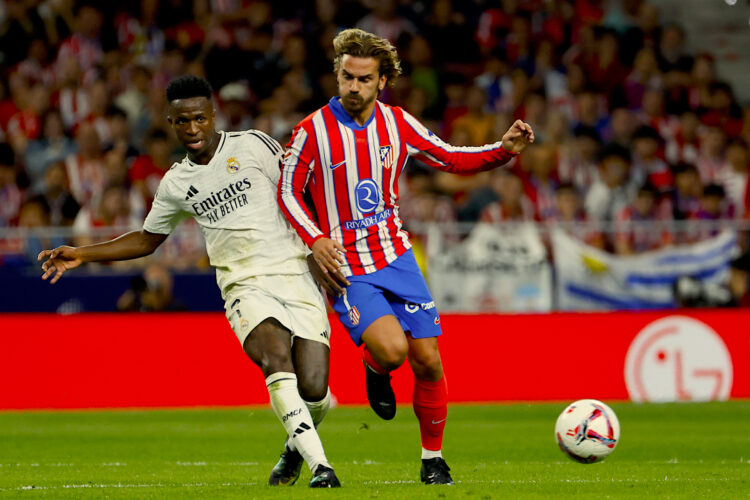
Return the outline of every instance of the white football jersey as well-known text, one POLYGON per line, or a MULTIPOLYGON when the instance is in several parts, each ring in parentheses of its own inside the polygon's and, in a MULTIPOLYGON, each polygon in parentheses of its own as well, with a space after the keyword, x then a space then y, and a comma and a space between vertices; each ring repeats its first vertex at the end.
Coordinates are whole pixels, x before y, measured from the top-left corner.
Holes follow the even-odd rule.
POLYGON ((211 265, 216 268, 217 282, 224 296, 229 285, 251 276, 278 274, 299 274, 309 271, 305 259, 309 250, 284 218, 277 203, 277 187, 283 150, 279 143, 261 131, 250 130, 242 132, 221 132, 219 144, 211 161, 206 165, 198 165, 186 158, 172 166, 161 181, 151 209, 142 227, 150 233, 169 234, 183 218, 192 217, 198 222, 206 242, 206 247, 211 265))

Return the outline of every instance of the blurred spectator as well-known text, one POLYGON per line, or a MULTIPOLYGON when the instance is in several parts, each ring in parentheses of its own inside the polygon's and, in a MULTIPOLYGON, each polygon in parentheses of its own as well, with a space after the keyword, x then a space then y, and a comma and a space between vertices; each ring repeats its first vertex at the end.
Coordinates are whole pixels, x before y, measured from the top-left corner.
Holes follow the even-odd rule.
POLYGON ((630 148, 632 139, 636 126, 636 120, 634 115, 631 111, 624 107, 620 107, 612 110, 607 128, 603 136, 606 141, 618 144, 623 147, 630 148))
POLYGON ((680 26, 673 24, 668 24, 662 28, 659 38, 659 42, 657 54, 657 59, 659 68, 662 73, 667 74, 672 71, 689 72, 693 64, 693 58, 688 55, 685 51, 685 35, 684 31, 680 26))
POLYGON ((227 131, 243 131, 252 128, 253 124, 252 118, 250 112, 250 105, 251 93, 247 85, 243 82, 232 82, 223 86, 220 90, 218 95, 220 104, 220 108, 217 112, 216 121, 217 125, 217 129, 227 131))
POLYGON ((65 61, 74 60, 81 72, 86 73, 102 60, 103 52, 100 37, 103 21, 103 15, 95 2, 89 0, 74 2, 74 15, 73 34, 62 42, 57 53, 57 69, 58 75, 66 71, 64 66, 65 61))
POLYGON ((528 173, 525 180, 524 187, 525 194, 534 206, 536 217, 540 220, 547 220, 554 216, 556 209, 555 193, 557 189, 556 157, 554 148, 547 144, 531 145, 524 154, 523 165, 528 165, 528 173))
POLYGON ((93 125, 83 122, 77 129, 75 138, 77 153, 69 155, 65 160, 66 169, 71 191, 80 205, 86 205, 94 198, 100 195, 108 179, 98 134, 93 125))
POLYGON ((738 307, 750 307, 750 253, 746 252, 732 261, 730 268, 729 288, 732 298, 728 305, 738 307))
POLYGON ((30 142, 26 150, 25 165, 25 170, 30 180, 32 193, 42 193, 45 173, 50 164, 62 161, 67 157, 75 152, 75 144, 65 133, 61 115, 55 108, 47 112, 43 120, 43 132, 40 138, 30 142))
POLYGON ((679 123, 676 129, 674 136, 669 138, 666 145, 665 156, 667 161, 673 164, 681 162, 694 163, 698 160, 699 153, 701 147, 699 135, 699 130, 700 122, 696 114, 689 110, 682 113, 679 118, 679 123))
POLYGON ((561 181, 574 184, 581 193, 586 192, 595 182, 599 178, 598 169, 597 154, 602 143, 599 135, 593 127, 580 126, 575 129, 573 141, 562 153, 559 163, 559 177, 561 181))
POLYGON ((633 69, 626 79, 624 85, 626 97, 629 109, 634 110, 638 110, 642 109, 644 95, 647 89, 653 89, 658 90, 662 88, 662 81, 654 51, 650 48, 643 48, 638 53, 635 58, 633 69))
POLYGON ((363 17, 356 25, 356 27, 365 31, 373 33, 378 36, 387 39, 396 45, 403 35, 412 34, 416 32, 415 26, 407 19, 397 14, 397 5, 396 0, 378 0, 372 4, 372 12, 363 17))
POLYGON ((688 163, 679 163, 672 168, 672 174, 674 178, 674 188, 669 191, 666 195, 668 206, 671 210, 672 218, 678 221, 683 221, 689 219, 699 212, 701 205, 701 198, 703 191, 697 168, 693 165, 688 163))
POLYGON ((456 129, 463 129, 467 131, 469 135, 469 140, 467 145, 474 146, 479 146, 493 142, 491 135, 495 127, 495 119, 494 115, 487 113, 485 108, 486 98, 484 91, 479 87, 470 87, 466 94, 466 112, 455 119, 452 126, 456 129))
POLYGON ((144 218, 150 207, 164 173, 171 167, 172 163, 170 156, 170 145, 168 135, 164 130, 156 128, 151 130, 146 136, 145 145, 145 154, 138 156, 128 170, 128 179, 132 187, 138 196, 138 200, 133 200, 134 217, 140 219, 144 218))
POLYGON ((708 107, 703 109, 699 109, 701 122, 709 126, 721 127, 729 137, 736 137, 741 133, 743 125, 742 120, 742 111, 736 101, 731 87, 726 82, 712 82, 709 88, 710 95, 709 99, 708 107))
POLYGON ((714 59, 710 54, 703 53, 696 56, 690 75, 690 84, 688 97, 690 108, 694 110, 703 109, 707 109, 711 107, 712 99, 710 86, 715 80, 715 66, 714 59))
POLYGON ((696 241, 717 235, 726 225, 716 225, 721 221, 726 221, 733 218, 735 212, 734 207, 726 198, 725 190, 721 185, 715 184, 708 184, 703 189, 699 211, 690 218, 698 223, 694 226, 691 225, 690 232, 693 241, 696 241))
POLYGON ((635 132, 632 139, 633 155, 633 161, 631 173, 632 180, 639 184, 646 181, 661 192, 665 192, 672 188, 673 182, 672 175, 669 166, 660 155, 662 150, 662 138, 656 129, 649 126, 641 126, 635 132))
POLYGON ((44 197, 38 196, 29 199, 24 203, 19 215, 18 227, 30 230, 29 234, 25 239, 24 252, 26 256, 26 262, 35 263, 37 255, 44 249, 49 248, 53 248, 65 244, 64 238, 54 235, 50 235, 44 230, 51 225, 50 214, 50 209, 44 197))
POLYGON ((15 156, 12 148, 7 143, 0 143, 0 227, 9 226, 17 217, 21 209, 22 197, 22 192, 16 183, 15 156))
POLYGON ((103 150, 107 153, 114 151, 120 156, 125 163, 130 164, 139 153, 131 141, 131 137, 130 126, 126 114, 122 109, 115 105, 110 105, 105 112, 105 118, 108 131, 109 142, 103 144, 103 150))
POLYGON ((725 168, 724 152, 725 148, 726 140, 724 132, 720 127, 710 127, 705 129, 700 139, 700 149, 695 163, 698 168, 703 184, 717 182, 719 178, 719 172, 725 168))
POLYGON ((689 276, 682 276, 675 284, 675 297, 680 307, 750 307, 750 254, 745 253, 731 261, 729 268, 729 276, 726 283, 704 282, 689 276))
POLYGON ((490 187, 500 200, 489 203, 482 211, 479 218, 479 222, 494 223, 509 221, 519 222, 535 220, 535 213, 533 205, 524 193, 522 181, 517 175, 506 169, 497 169, 491 172, 490 187))
POLYGON ((43 197, 49 209, 49 220, 52 226, 71 226, 80 210, 80 206, 68 189, 64 163, 60 162, 55 162, 48 166, 44 174, 43 187, 41 191, 43 197))
POLYGON ((141 65, 137 65, 132 67, 126 89, 114 99, 114 104, 116 105, 126 113, 131 128, 135 128, 142 127, 141 123, 146 116, 146 110, 151 79, 152 78, 151 71, 146 67, 141 65))
POLYGON ((81 246, 108 239, 131 230, 135 230, 141 227, 141 219, 130 218, 130 210, 126 190, 117 184, 108 186, 96 200, 96 204, 93 209, 88 205, 82 207, 76 217, 72 227, 75 235, 74 246, 81 246), (111 231, 94 235, 92 230, 110 228, 111 231))
POLYGON ((749 183, 748 178, 748 167, 750 163, 750 152, 746 143, 741 139, 733 139, 728 144, 726 150, 726 162, 717 174, 716 179, 724 188, 729 202, 734 206, 737 216, 745 216, 748 212, 748 187, 749 183))
POLYGON ((171 273, 164 267, 157 264, 151 264, 144 271, 142 276, 135 277, 131 281, 131 287, 117 300, 117 310, 125 312, 170 312, 187 310, 185 305, 178 299, 173 296, 173 279, 171 273))
POLYGON ((555 213, 546 220, 553 222, 558 225, 569 234, 581 241, 601 249, 605 249, 605 240, 603 235, 594 224, 590 222, 584 210, 581 196, 573 183, 562 183, 557 186, 555 197, 555 213))
POLYGON ((630 151, 616 144, 610 143, 602 148, 598 155, 599 165, 599 177, 590 187, 585 199, 585 206, 587 214, 594 220, 603 221, 612 221, 617 214, 631 202, 634 197, 633 186, 629 179, 631 164, 630 151))
POLYGON ((622 255, 629 255, 658 249, 673 242, 673 238, 666 224, 664 214, 660 211, 657 202, 660 193, 656 187, 647 183, 640 187, 634 201, 618 212, 615 218, 615 226, 616 230, 614 244, 615 253, 622 255))

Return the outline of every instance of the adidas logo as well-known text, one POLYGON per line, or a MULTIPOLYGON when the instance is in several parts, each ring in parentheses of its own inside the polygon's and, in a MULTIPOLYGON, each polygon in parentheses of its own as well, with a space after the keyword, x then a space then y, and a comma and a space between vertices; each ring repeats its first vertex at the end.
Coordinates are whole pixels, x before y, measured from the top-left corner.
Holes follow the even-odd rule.
POLYGON ((190 185, 189 189, 186 194, 185 200, 189 200, 199 192, 194 186, 190 185))
POLYGON ((303 421, 297 428, 294 432, 293 436, 291 437, 295 437, 312 428, 305 423, 303 421))

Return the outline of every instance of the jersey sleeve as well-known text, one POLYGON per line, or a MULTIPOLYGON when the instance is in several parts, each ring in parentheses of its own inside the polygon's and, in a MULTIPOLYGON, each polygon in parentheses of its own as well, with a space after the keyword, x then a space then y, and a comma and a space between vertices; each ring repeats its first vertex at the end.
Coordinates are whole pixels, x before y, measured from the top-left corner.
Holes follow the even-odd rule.
POLYGON ((258 130, 248 130, 247 135, 255 142, 251 144, 252 150, 259 160, 259 166, 261 170, 270 180, 275 186, 279 183, 281 163, 283 156, 283 148, 277 141, 265 133, 258 130))
POLYGON ((397 119, 399 131, 406 144, 408 154, 433 167, 446 172, 461 174, 470 174, 493 169, 505 164, 518 155, 503 149, 501 141, 478 147, 459 147, 448 144, 442 140, 406 111, 401 110, 401 119, 397 119))
POLYGON ((169 179, 168 175, 161 180, 158 189, 150 210, 143 224, 143 229, 151 233, 169 235, 179 223, 179 222, 190 215, 182 211, 177 198, 173 195, 169 179))
POLYGON ((315 164, 315 146, 314 141, 303 126, 298 125, 294 131, 283 160, 281 172, 281 179, 278 185, 278 202, 283 213, 305 243, 311 248, 316 240, 324 236, 322 232, 314 220, 304 200, 304 194, 309 178, 313 171, 315 164))

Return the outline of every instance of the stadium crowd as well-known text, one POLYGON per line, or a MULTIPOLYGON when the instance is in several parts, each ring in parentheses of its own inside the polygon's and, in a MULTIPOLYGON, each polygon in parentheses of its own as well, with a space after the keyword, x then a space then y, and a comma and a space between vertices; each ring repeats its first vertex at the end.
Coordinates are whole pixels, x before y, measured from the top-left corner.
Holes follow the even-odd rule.
MULTIPOLYGON (((140 228, 164 172, 182 155, 165 120, 165 86, 170 79, 188 73, 206 77, 216 91, 217 127, 224 130, 261 129, 285 144, 295 123, 338 93, 332 67, 332 38, 342 28, 356 26, 391 40, 398 47, 405 74, 379 97, 386 103, 403 106, 444 140, 463 147, 495 142, 515 118, 532 125, 538 142, 507 168, 466 178, 438 172, 412 161, 400 186, 402 212, 407 223, 476 221, 603 222, 592 229, 584 226, 579 235, 590 243, 617 253, 629 254, 702 238, 718 229, 674 229, 672 221, 741 220, 749 218, 750 107, 741 108, 730 85, 718 78, 711 53, 687 53, 685 35, 680 26, 661 22, 659 8, 645 0, 461 0, 406 1, 390 0, 192 0, 135 0, 116 2, 60 0, 7 0, 0 10, 0 227, 72 227, 76 245, 91 241, 91 228, 111 227, 120 232, 140 228), (658 222, 658 228, 624 222, 658 222)), ((164 252, 173 268, 206 265, 198 229, 190 220, 186 229, 171 239, 164 252)), ((33 255, 50 241, 0 239, 0 257, 18 252, 33 255)))

